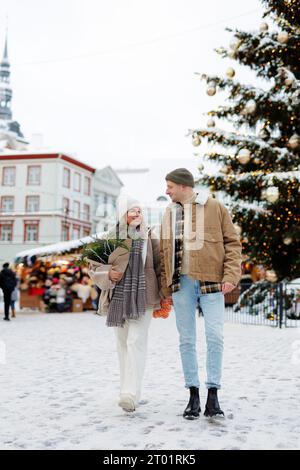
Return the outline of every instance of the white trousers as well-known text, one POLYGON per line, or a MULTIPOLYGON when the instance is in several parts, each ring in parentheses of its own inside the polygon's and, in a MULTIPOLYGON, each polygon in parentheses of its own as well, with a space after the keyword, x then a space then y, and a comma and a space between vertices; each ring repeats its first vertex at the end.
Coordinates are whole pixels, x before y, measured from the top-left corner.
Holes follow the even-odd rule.
POLYGON ((117 341, 117 348, 120 370, 120 396, 126 395, 131 397, 137 406, 141 396, 142 383, 146 361, 148 332, 152 316, 153 308, 146 310, 145 314, 137 320, 126 320, 124 326, 125 327, 114 327, 117 341))

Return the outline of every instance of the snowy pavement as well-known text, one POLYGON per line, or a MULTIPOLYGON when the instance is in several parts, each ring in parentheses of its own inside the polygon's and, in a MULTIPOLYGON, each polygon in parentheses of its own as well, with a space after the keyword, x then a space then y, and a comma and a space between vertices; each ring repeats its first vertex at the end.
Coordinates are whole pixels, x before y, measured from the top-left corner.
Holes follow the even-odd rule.
MULTIPOLYGON (((186 421, 181 416, 189 395, 184 388, 178 348, 178 338, 173 314, 168 320, 153 319, 150 329, 148 362, 144 384, 144 403, 132 414, 126 414, 116 405, 118 393, 118 370, 113 331, 105 326, 105 319, 91 313, 57 314, 22 313, 10 322, 1 322, 0 327, 0 449, 225 449, 300 449, 300 328, 280 329, 263 326, 242 325, 226 323, 223 387, 219 395, 221 405, 227 415, 225 421, 208 420, 202 415, 198 421, 186 421)), ((199 364, 204 365, 205 346, 202 319, 198 319, 199 364)), ((206 393, 202 385, 201 402, 204 409, 206 393)), ((204 384, 205 370, 202 365, 200 377, 204 384)))

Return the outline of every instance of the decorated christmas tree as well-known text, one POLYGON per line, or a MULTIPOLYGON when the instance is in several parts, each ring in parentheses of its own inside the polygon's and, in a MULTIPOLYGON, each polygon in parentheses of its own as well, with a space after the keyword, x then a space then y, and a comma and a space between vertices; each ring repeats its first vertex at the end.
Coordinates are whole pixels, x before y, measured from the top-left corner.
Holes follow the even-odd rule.
POLYGON ((213 174, 200 173, 199 181, 210 187, 212 191, 221 191, 229 196, 233 217, 239 231, 244 251, 252 262, 264 265, 269 281, 295 278, 300 276, 299 238, 300 188, 300 0, 262 0, 266 10, 261 24, 256 32, 247 32, 227 29, 233 34, 229 48, 217 48, 217 53, 253 70, 259 79, 252 80, 262 85, 243 84, 237 78, 234 68, 228 68, 225 77, 200 75, 207 85, 207 94, 211 96, 222 90, 227 94, 226 104, 208 112, 207 128, 190 130, 193 145, 197 146, 201 145, 201 141, 207 139, 209 148, 203 158, 219 163, 218 171, 213 174), (233 130, 227 131, 223 130, 224 122, 233 130))

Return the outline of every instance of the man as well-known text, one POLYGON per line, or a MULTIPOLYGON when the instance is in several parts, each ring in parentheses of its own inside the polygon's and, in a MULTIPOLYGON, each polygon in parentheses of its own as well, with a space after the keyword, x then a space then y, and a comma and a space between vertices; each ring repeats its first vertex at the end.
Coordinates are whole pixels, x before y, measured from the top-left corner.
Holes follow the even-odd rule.
POLYGON ((2 271, 0 273, 0 286, 3 292, 4 300, 4 316, 3 320, 10 321, 9 314, 9 310, 11 303, 11 296, 13 291, 17 284, 17 280, 14 272, 10 269, 9 268, 9 263, 5 263, 4 262, 2 271))
POLYGON ((200 304, 204 317, 207 348, 207 381, 208 395, 204 414, 208 417, 224 414, 219 405, 217 391, 221 386, 222 358, 223 350, 224 296, 238 284, 241 273, 241 245, 228 211, 220 202, 204 193, 197 194, 194 190, 194 180, 192 175, 186 168, 179 168, 166 175, 167 188, 166 193, 172 201, 165 211, 161 229, 161 275, 162 291, 165 297, 172 296, 179 336, 181 358, 186 386, 190 391, 190 398, 182 416, 187 419, 197 419, 200 413, 199 382, 196 349, 196 313, 197 299, 200 298, 200 304))

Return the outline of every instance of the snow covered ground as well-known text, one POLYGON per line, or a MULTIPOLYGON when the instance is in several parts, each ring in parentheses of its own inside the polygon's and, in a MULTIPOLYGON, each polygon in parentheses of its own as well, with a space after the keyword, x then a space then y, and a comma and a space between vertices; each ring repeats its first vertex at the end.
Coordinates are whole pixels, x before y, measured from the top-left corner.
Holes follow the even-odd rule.
MULTIPOLYGON (((91 313, 75 314, 45 314, 29 312, 20 314, 10 322, 1 322, 0 330, 0 449, 216 449, 300 449, 300 328, 278 330, 270 327, 226 323, 223 387, 219 395, 226 417, 224 421, 208 420, 202 415, 198 421, 186 421, 181 416, 189 394, 184 388, 178 348, 178 338, 173 314, 168 320, 153 319, 150 330, 148 362, 144 384, 144 402, 134 414, 126 414, 116 405, 118 392, 118 373, 113 330, 105 328, 105 319, 91 313)), ((205 345, 203 331, 203 319, 198 319, 199 364, 201 364, 201 381, 205 381, 204 362, 205 345)), ((204 407, 207 392, 202 388, 201 400, 204 407)))

